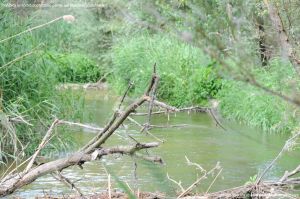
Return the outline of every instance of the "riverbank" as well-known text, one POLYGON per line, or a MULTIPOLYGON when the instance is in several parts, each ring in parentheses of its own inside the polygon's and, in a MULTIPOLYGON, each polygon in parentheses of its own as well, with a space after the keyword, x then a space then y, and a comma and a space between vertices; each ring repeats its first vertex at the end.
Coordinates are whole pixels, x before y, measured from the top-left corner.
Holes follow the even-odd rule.
POLYGON ((109 88, 109 84, 106 82, 97 82, 95 83, 68 83, 60 84, 56 86, 56 89, 61 91, 70 89, 73 90, 82 90, 80 89, 87 90, 108 90, 109 88))
MULTIPOLYGON (((111 192, 108 191, 95 194, 90 194, 84 195, 84 198, 89 199, 131 199, 135 198, 142 199, 165 199, 166 197, 165 195, 161 193, 157 193, 143 192, 137 193, 130 195, 124 193, 119 191, 113 190, 109 191, 111 192)), ((71 195, 57 196, 51 196, 51 194, 46 194, 43 196, 37 196, 34 198, 39 199, 82 199, 82 196, 71 195)), ((23 198, 19 198, 17 199, 21 199, 23 198)))

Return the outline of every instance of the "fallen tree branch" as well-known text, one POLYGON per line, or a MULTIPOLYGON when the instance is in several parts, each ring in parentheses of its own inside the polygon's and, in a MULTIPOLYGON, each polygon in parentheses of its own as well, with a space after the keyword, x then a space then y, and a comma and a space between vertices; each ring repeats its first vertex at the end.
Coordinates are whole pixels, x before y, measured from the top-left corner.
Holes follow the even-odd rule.
POLYGON ((134 156, 147 161, 155 163, 164 164, 164 163, 161 157, 157 156, 152 156, 140 154, 141 153, 136 152, 134 155, 134 156))
POLYGON ((148 143, 138 144, 131 146, 119 146, 111 148, 96 149, 93 153, 87 153, 77 152, 73 154, 69 157, 56 160, 49 162, 43 164, 33 168, 23 175, 19 173, 13 175, 5 181, 0 184, 0 196, 4 196, 14 192, 15 190, 20 188, 26 185, 31 183, 39 177, 49 173, 54 173, 52 172, 60 171, 71 166, 77 165, 81 165, 87 162, 102 158, 104 156, 117 153, 122 154, 133 155, 137 151, 143 149, 151 148, 159 146, 159 144, 154 142, 152 143, 148 143))
MULTIPOLYGON (((197 106, 193 106, 191 107, 186 107, 177 109, 177 111, 175 111, 176 108, 174 107, 172 107, 173 111, 167 110, 169 109, 165 110, 161 110, 152 112, 152 115, 157 114, 167 114, 171 112, 171 113, 176 112, 189 112, 193 111, 197 112, 201 112, 205 113, 209 111, 210 107, 203 107, 197 106)), ((130 115, 139 116, 145 116, 149 114, 147 113, 133 113, 130 115)))
POLYGON ((187 124, 179 124, 175 125, 149 125, 149 129, 158 128, 179 128, 186 127, 189 125, 187 124))
MULTIPOLYGON (((41 176, 50 173, 57 172, 61 172, 62 170, 75 165, 81 166, 86 162, 102 158, 102 156, 119 153, 120 154, 135 155, 138 150, 156 147, 160 144, 155 142, 149 143, 138 143, 133 146, 119 146, 106 149, 101 147, 114 132, 119 128, 132 112, 133 112, 141 105, 149 99, 149 93, 153 93, 154 89, 155 89, 158 76, 156 75, 154 67, 154 72, 149 86, 144 95, 131 104, 122 112, 119 110, 127 94, 129 89, 127 89, 117 109, 106 126, 97 133, 91 141, 86 144, 83 148, 67 157, 52 161, 33 167, 33 164, 37 156, 51 138, 54 127, 61 122, 61 124, 75 125, 83 127, 87 127, 88 126, 79 123, 69 122, 56 119, 51 125, 36 151, 32 157, 28 159, 29 162, 24 171, 6 176, 2 180, 0 184, 0 196, 5 196, 26 185, 34 181, 41 176)), ((163 163, 162 162, 161 158, 155 157, 147 157, 141 154, 137 154, 136 156, 150 161, 163 163)), ((65 177, 63 181, 66 181, 65 177)))
POLYGON ((151 100, 153 99, 151 97, 147 96, 145 98, 146 102, 147 100, 150 104, 151 102, 152 101, 152 104, 155 106, 160 107, 172 112, 177 112, 180 110, 177 108, 166 104, 166 103, 158 101, 158 100, 151 100))
POLYGON ((278 154, 272 161, 265 169, 257 179, 256 184, 259 184, 260 183, 262 179, 268 171, 272 168, 275 163, 281 156, 286 150, 290 148, 294 141, 294 140, 300 136, 300 132, 297 133, 287 140, 281 150, 278 154))
MULTIPOLYGON (((199 112, 203 112, 208 113, 211 117, 216 123, 216 125, 220 127, 224 130, 226 131, 226 128, 224 127, 216 116, 216 108, 218 108, 214 106, 212 107, 201 107, 197 106, 181 108, 179 109, 175 107, 170 106, 162 102, 155 100, 152 103, 157 106, 166 110, 162 111, 158 111, 151 113, 154 114, 166 114, 180 112, 187 112, 189 113, 191 111, 199 112)), ((150 114, 148 113, 132 113, 132 115, 139 116, 145 116, 150 114)), ((151 99, 147 99, 148 102, 149 100, 151 104, 151 99)))

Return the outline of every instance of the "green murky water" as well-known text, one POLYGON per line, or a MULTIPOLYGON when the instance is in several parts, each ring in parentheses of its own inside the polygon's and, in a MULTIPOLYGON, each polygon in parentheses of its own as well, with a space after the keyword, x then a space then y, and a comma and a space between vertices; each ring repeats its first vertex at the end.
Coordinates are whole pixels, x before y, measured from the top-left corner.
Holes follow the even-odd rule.
MULTIPOLYGON (((216 126, 214 122, 207 114, 201 113, 182 113, 174 115, 170 115, 169 121, 166 115, 153 116, 152 124, 187 124, 190 126, 182 128, 160 129, 155 129, 151 131, 155 136, 166 141, 159 148, 148 150, 149 154, 158 155, 163 158, 165 165, 157 165, 141 160, 126 156, 117 155, 110 157, 106 157, 98 161, 84 164, 83 170, 77 167, 68 168, 62 173, 69 178, 85 193, 89 193, 98 192, 106 189, 107 185, 107 175, 104 169, 103 164, 107 168, 112 175, 118 177, 121 181, 126 182, 133 188, 139 188, 144 191, 159 191, 164 192, 170 195, 174 195, 176 186, 166 178, 166 174, 178 181, 180 180, 185 188, 194 182, 197 177, 197 172, 193 166, 188 166, 185 159, 185 155, 193 162, 200 164, 203 168, 209 170, 219 161, 223 169, 220 175, 210 190, 215 191, 241 185, 248 181, 250 177, 263 170, 266 166, 276 155, 283 145, 287 135, 269 134, 264 133, 235 124, 226 124, 228 129, 226 132, 216 126), (134 176, 134 162, 137 162, 137 180, 134 176)), ((88 91, 86 94, 86 103, 85 122, 94 125, 103 127, 110 116, 117 99, 102 91, 88 91)), ((14 195, 28 198, 47 193, 60 195, 72 193, 69 189, 55 180, 49 174, 18 191, 14 195)), ((119 136, 114 135, 106 145, 129 144, 134 143, 125 134, 129 134, 140 141, 157 141, 152 138, 138 132, 136 127, 129 123, 125 123, 126 130, 123 129, 118 132, 119 136)), ((279 160, 266 177, 270 179, 281 176, 284 171, 294 168, 299 162, 300 156, 299 151, 294 151, 287 154, 279 160)), ((84 143, 93 137, 94 133, 84 129, 72 131, 78 143, 84 143)), ((212 179, 207 179, 195 190, 198 192, 205 192, 212 179)), ((134 117, 142 123, 147 119, 142 117, 134 117)), ((115 182, 112 188, 118 188, 115 182)))

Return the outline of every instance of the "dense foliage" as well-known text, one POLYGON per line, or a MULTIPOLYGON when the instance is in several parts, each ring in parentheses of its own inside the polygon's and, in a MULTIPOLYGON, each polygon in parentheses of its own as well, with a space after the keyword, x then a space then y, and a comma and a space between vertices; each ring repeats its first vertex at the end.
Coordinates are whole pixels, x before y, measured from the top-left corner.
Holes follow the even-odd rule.
POLYGON ((100 68, 95 61, 93 61, 86 56, 78 53, 66 54, 50 54, 49 52, 49 56, 53 62, 56 73, 54 73, 58 79, 59 82, 72 83, 77 83, 96 82, 100 79, 101 75, 101 71, 100 68))

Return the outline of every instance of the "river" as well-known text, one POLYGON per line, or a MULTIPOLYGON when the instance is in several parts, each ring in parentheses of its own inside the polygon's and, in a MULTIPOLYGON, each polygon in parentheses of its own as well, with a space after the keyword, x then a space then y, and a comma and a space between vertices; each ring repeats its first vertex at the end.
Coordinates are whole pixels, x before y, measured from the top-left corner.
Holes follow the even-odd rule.
MULTIPOLYGON (((187 165, 185 155, 191 161, 200 164, 204 169, 209 170, 219 161, 223 169, 220 175, 212 186, 210 191, 215 191, 241 185, 247 182, 253 176, 264 169, 269 162, 276 156, 284 144, 287 135, 266 133, 238 124, 226 122, 227 132, 217 127, 209 115, 202 113, 179 113, 170 115, 169 121, 167 115, 154 115, 151 122, 158 125, 173 124, 187 124, 188 127, 156 129, 150 130, 154 135, 165 141, 159 148, 148 150, 149 154, 155 154, 162 157, 165 164, 159 165, 134 158, 120 155, 109 157, 105 157, 101 160, 84 164, 83 170, 78 167, 72 167, 63 171, 64 175, 74 181, 83 193, 91 193, 103 191, 107 186, 107 175, 105 169, 111 174, 114 188, 121 187, 114 182, 118 181, 127 182, 131 188, 138 188, 143 191, 158 191, 173 195, 178 187, 166 177, 168 173, 171 178, 182 182, 182 186, 186 188, 192 184, 200 173, 192 166, 187 165), (137 162, 136 173, 136 179, 134 174, 135 166, 134 162, 137 162)), ((103 127, 109 118, 118 99, 105 91, 86 91, 86 106, 84 114, 84 122, 90 124, 103 127)), ((17 191, 14 195, 26 198, 47 194, 62 196, 73 192, 67 187, 53 179, 51 174, 38 179, 33 183, 17 191)), ((129 134, 139 141, 156 141, 152 137, 139 132, 138 128, 127 122, 125 126, 127 130, 118 131, 119 136, 115 135, 105 145, 129 144, 134 142, 125 135, 129 134)), ((300 156, 299 151, 292 151, 283 156, 265 177, 271 180, 282 175, 285 170, 291 169, 299 164, 300 156)), ((90 132, 85 129, 73 129, 69 131, 75 138, 78 145, 85 143, 94 136, 94 132, 90 132)), ((213 178, 209 178, 199 185, 195 190, 200 193, 206 191, 213 178)), ((134 117, 142 123, 147 118, 138 116, 134 117)))

